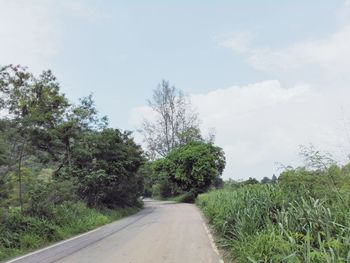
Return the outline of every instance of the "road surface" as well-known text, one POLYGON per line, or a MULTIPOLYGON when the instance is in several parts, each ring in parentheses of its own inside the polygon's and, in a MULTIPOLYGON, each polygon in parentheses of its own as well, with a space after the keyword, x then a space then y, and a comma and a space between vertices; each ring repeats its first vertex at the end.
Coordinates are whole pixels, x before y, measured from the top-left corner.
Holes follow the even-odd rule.
POLYGON ((188 204, 177 204, 169 202, 164 202, 149 200, 145 200, 145 209, 134 215, 107 225, 87 233, 19 258, 9 261, 8 263, 48 263, 52 262, 61 263, 149 263, 204 263, 221 262, 212 242, 199 211, 194 205, 188 204))

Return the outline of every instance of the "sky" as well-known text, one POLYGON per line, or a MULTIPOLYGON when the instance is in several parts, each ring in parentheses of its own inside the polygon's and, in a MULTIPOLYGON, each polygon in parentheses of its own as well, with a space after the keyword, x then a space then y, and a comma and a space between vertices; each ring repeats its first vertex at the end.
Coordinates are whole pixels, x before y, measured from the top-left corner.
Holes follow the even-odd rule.
MULTIPOLYGON (((42 70, 51 69, 57 77, 66 96, 73 101, 93 93, 98 109, 102 115, 108 115, 112 127, 135 131, 140 125, 140 121, 150 115, 145 101, 152 96, 152 91, 162 79, 166 79, 189 96, 200 117, 203 131, 215 129, 217 145, 223 148, 226 154, 227 166, 222 178, 239 180, 251 177, 259 179, 279 173, 279 164, 297 166, 302 165, 299 149, 300 145, 313 145, 318 149, 329 152, 340 162, 347 161, 350 150, 350 1, 338 0, 329 1, 313 0, 278 1, 274 0, 227 1, 194 0, 150 1, 44 0, 0 0, 0 65, 20 64, 28 67, 29 71, 39 74, 42 70)), ((141 143, 140 135, 135 132, 135 139, 141 143)))

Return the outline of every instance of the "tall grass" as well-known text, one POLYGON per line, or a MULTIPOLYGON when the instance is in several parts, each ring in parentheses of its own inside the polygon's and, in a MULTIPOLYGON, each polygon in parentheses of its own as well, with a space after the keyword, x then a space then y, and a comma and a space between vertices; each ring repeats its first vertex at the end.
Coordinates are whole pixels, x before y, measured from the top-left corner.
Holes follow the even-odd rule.
MULTIPOLYGON (((294 191, 282 184, 268 185, 248 185, 235 189, 231 188, 213 191, 199 196, 196 203, 201 209, 221 238, 219 244, 229 252, 229 257, 235 259, 238 263, 250 262, 350 262, 350 205, 349 195, 345 193, 341 196, 333 195, 317 197, 306 190, 302 193, 294 191)), ((322 187, 331 192, 329 185, 325 185, 322 187)))

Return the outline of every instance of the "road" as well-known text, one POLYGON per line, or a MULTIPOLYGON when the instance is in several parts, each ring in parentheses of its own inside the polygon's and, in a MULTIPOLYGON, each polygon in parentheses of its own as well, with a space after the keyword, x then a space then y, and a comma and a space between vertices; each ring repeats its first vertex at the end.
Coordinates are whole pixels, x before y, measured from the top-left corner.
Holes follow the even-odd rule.
POLYGON ((48 263, 52 262, 61 263, 144 263, 148 262, 153 263, 204 263, 221 262, 216 251, 201 215, 199 211, 194 205, 188 204, 177 204, 169 202, 164 202, 149 200, 145 200, 145 209, 134 215, 120 220, 84 234, 10 261, 7 263, 48 263))

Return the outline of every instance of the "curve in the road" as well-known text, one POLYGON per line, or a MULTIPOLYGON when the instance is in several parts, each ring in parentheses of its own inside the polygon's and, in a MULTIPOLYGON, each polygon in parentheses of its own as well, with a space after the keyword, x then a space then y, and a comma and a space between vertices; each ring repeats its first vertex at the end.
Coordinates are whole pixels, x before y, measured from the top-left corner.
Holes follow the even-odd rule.
POLYGON ((104 263, 135 263, 148 262, 155 263, 159 262, 170 263, 192 263, 221 262, 220 258, 211 240, 202 217, 199 211, 194 205, 186 204, 177 204, 170 202, 164 202, 149 200, 145 200, 145 209, 134 215, 73 238, 7 262, 8 263, 50 263, 54 262, 61 263, 91 263, 95 262, 104 263))

